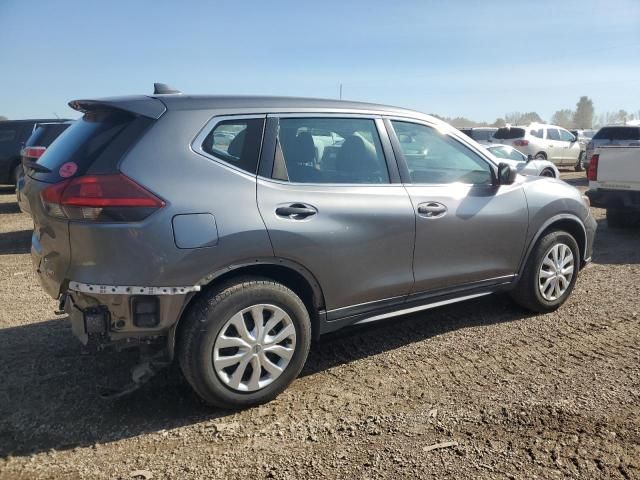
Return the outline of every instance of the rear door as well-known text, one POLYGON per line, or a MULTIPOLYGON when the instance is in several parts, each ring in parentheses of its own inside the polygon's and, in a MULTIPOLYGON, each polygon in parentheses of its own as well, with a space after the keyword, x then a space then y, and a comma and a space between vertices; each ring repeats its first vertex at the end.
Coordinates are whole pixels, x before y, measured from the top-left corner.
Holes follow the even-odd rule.
POLYGON ((412 266, 415 223, 413 208, 407 192, 400 182, 388 139, 380 118, 343 115, 294 114, 269 117, 257 188, 258 205, 271 239, 276 256, 294 261, 308 269, 319 282, 324 293, 329 320, 367 309, 367 303, 388 299, 399 301, 408 294, 413 284, 412 266))
POLYGON ((414 262, 415 284, 413 294, 417 296, 477 285, 485 282, 499 283, 509 281, 517 271, 523 251, 528 223, 528 210, 522 186, 516 183, 512 185, 494 186, 492 168, 488 160, 455 137, 428 124, 398 119, 387 122, 399 163, 401 176, 409 193, 416 215, 416 240, 414 262))

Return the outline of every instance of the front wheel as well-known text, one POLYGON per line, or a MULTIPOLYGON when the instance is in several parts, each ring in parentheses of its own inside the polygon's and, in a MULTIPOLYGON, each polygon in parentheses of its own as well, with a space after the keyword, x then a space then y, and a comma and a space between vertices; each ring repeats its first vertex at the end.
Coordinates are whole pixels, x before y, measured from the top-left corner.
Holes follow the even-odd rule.
POLYGON ((516 303, 530 310, 541 313, 553 311, 565 302, 575 285, 580 264, 579 249, 575 238, 565 231, 557 230, 548 233, 538 240, 530 254, 521 277, 516 287, 510 294, 516 303))
POLYGON ((283 391, 299 374, 306 360, 309 351, 311 338, 311 323, 306 307, 299 297, 284 285, 267 279, 247 278, 225 285, 204 295, 187 313, 178 337, 179 361, 184 375, 194 390, 207 404, 225 408, 247 408, 270 401, 283 391))

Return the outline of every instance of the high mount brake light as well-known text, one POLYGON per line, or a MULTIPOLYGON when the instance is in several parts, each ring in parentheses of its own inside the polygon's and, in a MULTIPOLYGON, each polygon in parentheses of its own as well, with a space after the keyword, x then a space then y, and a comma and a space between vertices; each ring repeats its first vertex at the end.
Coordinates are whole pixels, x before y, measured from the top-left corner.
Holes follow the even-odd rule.
POLYGON ((165 202, 123 174, 113 175, 94 175, 77 177, 59 182, 44 189, 41 193, 41 199, 47 213, 55 217, 79 220, 87 220, 113 222, 140 221, 155 211, 165 206, 165 202))
POLYGON ((587 172, 587 176, 588 180, 593 181, 597 181, 598 167, 599 158, 599 154, 594 154, 591 158, 589 164, 589 166, 587 172))

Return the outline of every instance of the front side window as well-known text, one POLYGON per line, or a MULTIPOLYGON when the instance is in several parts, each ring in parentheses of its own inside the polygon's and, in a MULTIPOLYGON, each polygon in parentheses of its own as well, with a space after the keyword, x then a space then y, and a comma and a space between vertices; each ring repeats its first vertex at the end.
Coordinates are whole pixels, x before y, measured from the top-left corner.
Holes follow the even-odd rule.
POLYGON ((470 149, 447 135, 441 133, 435 129, 424 125, 400 121, 392 121, 393 128, 399 140, 401 150, 406 161, 412 183, 431 184, 447 184, 459 182, 469 184, 489 184, 493 181, 490 166, 485 160, 470 149))
POLYGON ((573 141, 575 137, 569 132, 565 130, 559 130, 560 136, 560 138, 562 141, 571 142, 573 141))
POLYGON ((282 118, 279 122, 279 129, 274 172, 274 177, 293 182, 302 183, 389 184, 389 175, 380 140, 374 120, 357 118, 282 118))
POLYGON ((248 119, 227 120, 218 122, 202 143, 202 150, 209 154, 221 159, 234 166, 253 174, 257 172, 258 160, 262 139, 264 119, 260 118, 248 119))
POLYGON ((547 138, 551 140, 560 140, 560 134, 558 130, 558 129, 553 128, 549 128, 548 130, 547 128, 547 138))

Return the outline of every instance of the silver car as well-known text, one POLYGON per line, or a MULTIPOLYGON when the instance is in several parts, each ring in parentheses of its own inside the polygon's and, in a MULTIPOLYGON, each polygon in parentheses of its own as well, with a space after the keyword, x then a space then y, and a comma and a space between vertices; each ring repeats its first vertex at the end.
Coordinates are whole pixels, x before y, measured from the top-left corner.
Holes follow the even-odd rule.
POLYGON ((526 155, 530 155, 537 159, 548 160, 558 166, 574 167, 576 171, 582 170, 581 157, 581 148, 576 136, 560 126, 535 123, 527 126, 510 126, 499 128, 490 140, 491 143, 509 144, 526 155))
POLYGON ((182 95, 160 86, 153 95, 71 101, 71 107, 84 114, 27 171, 25 190, 35 222, 31 253, 42 286, 69 315, 72 331, 89 349, 140 347, 142 357, 132 383, 107 397, 127 393, 175 358, 195 392, 208 404, 239 409, 272 400, 301 372, 313 338, 346 326, 368 323, 503 291, 525 308, 542 313, 557 309, 571 293, 579 271, 590 259, 596 225, 579 190, 559 180, 519 176, 513 167, 497 160, 472 140, 441 121, 415 111, 371 104, 318 99, 182 95))
POLYGON ((560 178, 559 172, 555 165, 547 160, 535 159, 530 156, 526 156, 518 150, 511 146, 498 144, 491 144, 487 145, 482 145, 496 158, 496 162, 504 162, 513 165, 519 174, 526 175, 541 176, 553 178, 560 178))

